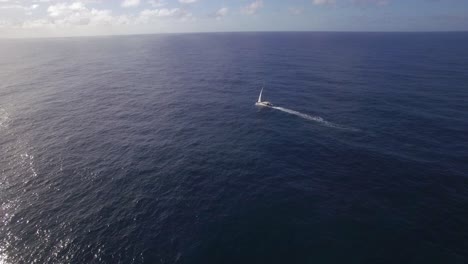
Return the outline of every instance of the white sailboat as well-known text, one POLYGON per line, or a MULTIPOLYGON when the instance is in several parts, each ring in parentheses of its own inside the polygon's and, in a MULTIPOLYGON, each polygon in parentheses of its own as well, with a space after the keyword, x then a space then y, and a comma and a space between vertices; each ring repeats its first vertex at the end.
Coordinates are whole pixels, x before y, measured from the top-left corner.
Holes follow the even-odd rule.
POLYGON ((273 105, 273 104, 267 101, 262 101, 262 98, 263 86, 260 92, 258 100, 255 104, 257 106, 272 107, 273 105))

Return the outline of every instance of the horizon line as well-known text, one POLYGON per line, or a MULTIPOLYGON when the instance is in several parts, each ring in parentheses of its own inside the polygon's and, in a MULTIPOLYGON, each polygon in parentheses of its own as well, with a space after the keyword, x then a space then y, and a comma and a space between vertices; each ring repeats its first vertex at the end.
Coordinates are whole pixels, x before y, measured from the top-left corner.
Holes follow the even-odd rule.
POLYGON ((185 32, 165 32, 143 33, 119 34, 108 34, 86 35, 58 36, 30 37, 0 37, 0 40, 17 40, 40 39, 51 39, 74 38, 83 38, 90 37, 88 38, 111 37, 140 36, 163 35, 171 35, 194 34, 214 34, 237 33, 411 33, 415 34, 420 33, 468 33, 468 30, 439 30, 406 31, 394 31, 390 30, 386 31, 364 31, 355 30, 351 31, 341 30, 277 30, 262 30, 258 31, 254 30, 250 31, 207 31, 185 32))

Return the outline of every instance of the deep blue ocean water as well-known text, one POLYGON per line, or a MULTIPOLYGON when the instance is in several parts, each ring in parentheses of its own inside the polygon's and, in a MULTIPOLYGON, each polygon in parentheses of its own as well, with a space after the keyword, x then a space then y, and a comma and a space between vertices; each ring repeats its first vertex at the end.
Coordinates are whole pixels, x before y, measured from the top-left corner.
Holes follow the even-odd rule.
POLYGON ((220 33, 18 40, 0 40, 0 263, 426 263, 468 263, 468 33, 220 33), (278 108, 260 108, 253 105, 263 84, 265 98, 278 108))

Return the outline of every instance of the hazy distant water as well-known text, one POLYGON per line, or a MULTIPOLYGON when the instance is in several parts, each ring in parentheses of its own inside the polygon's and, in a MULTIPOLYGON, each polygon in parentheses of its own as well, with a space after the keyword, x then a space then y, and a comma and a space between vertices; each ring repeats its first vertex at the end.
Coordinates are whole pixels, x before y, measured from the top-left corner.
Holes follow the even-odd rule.
POLYGON ((0 263, 400 263, 468 263, 468 33, 370 34, 356 33, 244 33, 240 34, 199 34, 0 41, 0 263), (264 98, 274 103, 277 109, 259 109, 253 105, 264 82, 264 98))

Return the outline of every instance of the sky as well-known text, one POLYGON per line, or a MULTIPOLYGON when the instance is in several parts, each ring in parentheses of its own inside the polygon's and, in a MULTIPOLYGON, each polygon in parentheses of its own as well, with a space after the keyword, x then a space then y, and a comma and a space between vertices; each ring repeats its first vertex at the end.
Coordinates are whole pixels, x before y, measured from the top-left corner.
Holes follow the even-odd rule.
POLYGON ((289 0, 140 0, 4 0, 0 0, 0 38, 49 37, 164 33, 195 32, 265 31, 468 31, 468 0, 289 0))

